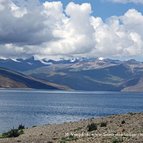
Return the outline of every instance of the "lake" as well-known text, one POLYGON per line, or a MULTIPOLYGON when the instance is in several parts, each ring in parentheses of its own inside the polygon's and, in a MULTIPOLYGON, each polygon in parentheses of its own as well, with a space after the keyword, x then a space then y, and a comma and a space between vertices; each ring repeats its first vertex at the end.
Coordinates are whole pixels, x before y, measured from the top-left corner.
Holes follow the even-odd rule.
POLYGON ((60 123, 72 121, 76 121, 82 119, 105 116, 114 114, 118 114, 132 112, 143 112, 143 93, 131 93, 109 92, 75 92, 53 91, 31 90, 0 90, 0 133, 4 132, 8 130, 21 124, 25 125, 26 127, 30 127, 34 125, 39 125, 56 123, 60 123))

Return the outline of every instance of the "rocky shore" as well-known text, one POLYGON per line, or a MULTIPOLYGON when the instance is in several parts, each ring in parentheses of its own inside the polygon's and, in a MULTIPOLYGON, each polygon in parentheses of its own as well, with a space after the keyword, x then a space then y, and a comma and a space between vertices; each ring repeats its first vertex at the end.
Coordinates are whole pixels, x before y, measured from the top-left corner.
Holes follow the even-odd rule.
POLYGON ((76 122, 72 122, 60 124, 49 125, 45 125, 37 127, 30 128, 28 129, 24 129, 24 134, 23 134, 16 138, 10 138, 0 139, 0 143, 143 143, 143 113, 127 113, 129 114, 119 115, 114 115, 102 118, 94 119, 83 120, 76 122))

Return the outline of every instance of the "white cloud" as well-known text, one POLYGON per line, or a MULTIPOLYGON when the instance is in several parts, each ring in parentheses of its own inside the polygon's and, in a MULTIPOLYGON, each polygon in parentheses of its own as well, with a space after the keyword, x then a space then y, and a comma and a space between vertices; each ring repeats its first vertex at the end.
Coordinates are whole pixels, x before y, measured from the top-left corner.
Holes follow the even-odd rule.
POLYGON ((143 15, 137 11, 133 9, 132 9, 128 11, 122 16, 118 17, 117 16, 111 17, 108 19, 106 23, 105 23, 99 18, 94 18, 93 16, 92 22, 95 27, 95 33, 96 47, 96 51, 94 48, 93 52, 99 55, 103 56, 107 56, 111 55, 116 56, 123 56, 121 57, 130 56, 128 57, 133 56, 143 55, 143 24, 143 15))
POLYGON ((120 16, 109 17, 105 22, 99 17, 95 17, 91 15, 92 11, 91 5, 87 3, 80 4, 76 4, 71 1, 64 10, 62 2, 46 2, 42 4, 39 3, 38 0, 28 1, 28 3, 24 0, 19 2, 18 0, 14 0, 14 3, 10 0, 0 0, 0 57, 23 57, 27 56, 36 55, 39 57, 46 57, 51 56, 55 57, 66 56, 87 56, 116 57, 120 57, 143 56, 143 14, 134 9, 129 9, 124 15, 120 16))
POLYGON ((143 0, 108 0, 116 3, 132 3, 139 4, 143 4, 143 0))

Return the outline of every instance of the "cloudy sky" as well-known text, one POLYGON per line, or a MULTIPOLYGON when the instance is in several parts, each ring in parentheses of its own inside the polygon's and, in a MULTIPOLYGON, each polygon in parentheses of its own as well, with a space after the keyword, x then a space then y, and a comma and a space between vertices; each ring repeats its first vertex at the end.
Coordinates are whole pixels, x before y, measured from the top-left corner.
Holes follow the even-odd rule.
POLYGON ((35 56, 39 58, 47 58, 79 56, 90 57, 88 56, 97 57, 102 57, 115 58, 126 59, 135 58, 139 60, 143 60, 143 0, 77 0, 69 1, 71 0, 56 1, 48 0, 50 1, 42 0, 0 0, 0 58, 14 58, 35 56))

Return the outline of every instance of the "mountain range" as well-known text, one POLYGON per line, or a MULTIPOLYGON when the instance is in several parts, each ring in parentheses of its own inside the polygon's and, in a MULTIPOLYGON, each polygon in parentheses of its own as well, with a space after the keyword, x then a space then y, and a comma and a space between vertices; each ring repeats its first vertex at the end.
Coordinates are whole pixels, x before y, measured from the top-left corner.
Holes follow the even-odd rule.
MULTIPOLYGON (((51 60, 47 59, 37 60, 33 57, 26 59, 0 59, 0 79, 3 79, 3 81, 7 81, 7 77, 8 78, 22 84, 22 85, 18 84, 18 86, 24 87, 46 89, 71 89, 76 90, 97 91, 135 91, 139 92, 143 91, 143 62, 140 62, 133 59, 126 61, 115 60, 111 59, 97 58, 71 58, 67 59, 51 60), (14 80, 15 75, 8 76, 11 72, 19 76, 14 80), (37 82, 42 83, 42 85, 38 85, 37 82), (4 75, 5 79, 1 77, 4 75), (50 87, 46 87, 50 85, 50 87), (25 80, 26 77, 26 82, 25 80)), ((12 87, 17 87, 14 82, 12 87)))

